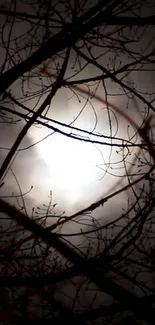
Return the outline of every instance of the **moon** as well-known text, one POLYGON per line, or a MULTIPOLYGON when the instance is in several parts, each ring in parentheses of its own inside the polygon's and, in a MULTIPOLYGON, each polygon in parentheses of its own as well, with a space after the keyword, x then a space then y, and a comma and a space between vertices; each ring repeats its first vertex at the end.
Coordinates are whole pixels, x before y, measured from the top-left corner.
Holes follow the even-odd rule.
MULTIPOLYGON (((36 144, 37 155, 42 158, 46 164, 49 173, 49 177, 53 191, 54 192, 62 192, 66 200, 72 204, 81 200, 84 196, 87 197, 89 190, 92 191, 92 187, 96 184, 97 187, 103 174, 99 166, 103 165, 104 161, 108 159, 108 150, 102 146, 98 146, 89 142, 82 141, 82 137, 89 140, 88 134, 85 135, 80 132, 75 133, 72 127, 78 127, 90 131, 93 129, 94 121, 94 113, 90 111, 90 107, 86 107, 79 117, 75 120, 79 113, 79 106, 82 107, 74 101, 70 102, 66 96, 68 95, 66 91, 60 91, 55 97, 48 112, 47 117, 60 121, 66 124, 70 124, 70 129, 66 129, 66 127, 60 127, 60 125, 53 125, 56 127, 66 134, 66 135, 57 132, 53 132, 45 127, 32 127, 29 131, 28 135, 31 139, 32 143, 36 144), (64 111, 64 104, 66 104, 67 109, 64 111), (74 137, 78 137, 79 139, 74 139, 74 137)), ((89 197, 93 197, 89 193, 89 197)))
MULTIPOLYGON (((48 180, 47 189, 50 186, 57 201, 65 202, 64 207, 70 207, 69 210, 76 206, 82 208, 98 200, 102 196, 106 194, 117 182, 124 171, 122 168, 122 157, 115 148, 111 148, 111 143, 110 136, 115 137, 115 135, 122 137, 124 136, 127 124, 124 120, 119 129, 116 115, 110 110, 110 118, 112 125, 111 134, 109 124, 109 117, 107 113, 107 109, 92 98, 91 105, 89 102, 85 106, 86 98, 79 97, 80 101, 74 98, 70 100, 70 90, 63 89, 58 91, 51 104, 46 117, 51 118, 55 121, 62 122, 61 126, 55 123, 51 124, 61 132, 55 132, 45 127, 39 126, 33 126, 29 131, 28 135, 31 139, 32 143, 36 144, 37 155, 45 162, 48 173, 48 180), (104 145, 82 141, 82 139, 99 139, 84 133, 81 131, 83 130, 97 134, 101 134, 108 137, 100 140, 107 143, 104 145), (78 140, 71 137, 76 135, 79 139, 78 140), (74 127, 79 128, 81 132, 74 129, 74 127), (70 125, 70 128, 66 128, 66 125, 70 125), (112 169, 117 166, 117 168, 112 169)), ((132 155, 127 159, 132 161, 132 155)))

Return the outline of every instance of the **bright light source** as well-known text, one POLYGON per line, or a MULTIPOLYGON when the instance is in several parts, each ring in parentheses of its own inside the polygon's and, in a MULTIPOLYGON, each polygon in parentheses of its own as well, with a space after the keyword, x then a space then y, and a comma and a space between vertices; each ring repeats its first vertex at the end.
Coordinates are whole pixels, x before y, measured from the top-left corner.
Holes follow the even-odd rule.
MULTIPOLYGON (((85 143, 81 141, 71 139, 59 134, 55 134, 46 139, 45 139, 37 145, 37 149, 39 154, 45 161, 49 169, 49 176, 53 187, 55 186, 70 192, 74 191, 74 195, 81 189, 97 180, 98 175, 98 171, 97 164, 103 163, 103 159, 100 154, 98 150, 90 143, 85 143)), ((33 142, 35 137, 35 133, 33 133, 33 142)))

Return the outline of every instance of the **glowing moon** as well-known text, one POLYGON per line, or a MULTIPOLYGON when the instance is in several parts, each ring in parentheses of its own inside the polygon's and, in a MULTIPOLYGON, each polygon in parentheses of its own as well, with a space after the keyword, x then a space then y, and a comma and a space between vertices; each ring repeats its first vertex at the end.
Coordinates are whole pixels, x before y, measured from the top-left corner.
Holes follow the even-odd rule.
MULTIPOLYGON (((81 141, 71 139, 59 134, 54 134, 40 142, 36 147, 39 155, 43 158, 49 170, 49 177, 51 180, 51 185, 53 186, 53 190, 56 187, 67 192, 71 197, 78 198, 78 194, 80 191, 96 181, 99 176, 99 169, 97 168, 98 164, 103 163, 103 159, 100 154, 94 146, 90 143, 85 143, 81 141)), ((41 138, 34 132, 32 132, 33 142, 39 138, 41 138)), ((40 132, 45 137, 45 129, 40 132)))
MULTIPOLYGON (((106 138, 106 142, 109 142, 110 146, 104 145, 95 145, 91 143, 73 139, 44 127, 33 127, 29 131, 29 135, 33 143, 37 143, 36 148, 38 155, 46 163, 48 177, 46 178, 41 174, 44 183, 44 187, 52 189, 53 193, 56 193, 56 202, 64 201, 66 206, 71 205, 78 204, 82 207, 89 204, 93 201, 94 202, 109 191, 118 180, 117 176, 124 174, 124 169, 121 168, 122 162, 122 158, 117 152, 116 148, 111 148, 110 140, 106 138), (119 163, 118 171, 115 165, 119 163), (109 167, 111 173, 107 172, 109 167)), ((47 116, 56 121, 62 121, 68 125, 78 116, 75 124, 71 124, 73 125, 86 130, 92 130, 94 126, 94 114, 92 108, 88 104, 85 110, 80 115, 79 112, 83 104, 80 100, 80 104, 74 99, 71 101, 68 100, 68 95, 66 90, 61 91, 54 98, 47 116)), ((94 107, 97 118, 95 133, 99 132, 105 134, 109 135, 109 118, 104 110, 101 109, 104 106, 94 101, 94 107)), ((117 129, 117 123, 112 114, 111 117, 111 122, 113 125, 113 134, 117 129)), ((71 132, 72 126, 69 131, 61 126, 54 124, 54 127, 66 132, 71 132)), ((118 136, 122 136, 126 127, 123 120, 123 126, 121 123, 121 134, 118 136)), ((78 133, 80 138, 83 135, 78 133)))

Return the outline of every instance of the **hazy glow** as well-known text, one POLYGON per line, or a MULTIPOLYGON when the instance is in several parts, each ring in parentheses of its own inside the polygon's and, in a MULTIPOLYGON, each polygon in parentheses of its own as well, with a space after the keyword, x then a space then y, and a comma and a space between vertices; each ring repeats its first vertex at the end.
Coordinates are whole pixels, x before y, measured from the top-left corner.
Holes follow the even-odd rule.
MULTIPOLYGON (((94 197, 95 186, 99 187, 100 180, 104 173, 98 166, 103 164, 108 161, 110 147, 104 146, 97 146, 91 143, 76 140, 60 134, 53 132, 45 127, 33 127, 29 130, 28 135, 33 143, 38 143, 35 147, 40 158, 44 160, 48 169, 49 178, 43 181, 47 183, 47 188, 52 189, 54 194, 62 195, 63 199, 71 205, 82 201, 82 197, 86 203, 87 199, 94 200, 98 199, 99 192, 96 192, 96 197, 94 197)), ((75 97, 69 101, 70 93, 66 90, 62 88, 53 99, 50 110, 48 113, 48 117, 69 124, 78 116, 77 120, 72 125, 89 131, 93 130, 95 123, 95 115, 89 103, 86 106, 80 115, 78 115, 86 100, 82 98, 80 104, 75 97)), ((95 132, 104 132, 109 129, 107 119, 103 117, 103 112, 99 106, 100 105, 95 105, 95 110, 98 115, 98 123, 101 124, 96 126, 95 132)), ((54 126, 70 134, 71 129, 66 129, 54 124, 54 126)), ((56 197, 56 200, 60 201, 61 199, 56 197)), ((77 133, 79 137, 83 134, 77 133)))
MULTIPOLYGON (((55 202, 62 206, 65 211, 69 209, 73 210, 81 209, 100 199, 102 197, 107 195, 116 188, 117 183, 121 188, 125 173, 122 156, 127 154, 125 149, 123 153, 117 147, 111 146, 111 142, 106 138, 102 138, 102 141, 109 142, 110 146, 104 145, 96 145, 73 139, 42 126, 32 126, 28 133, 30 140, 35 146, 37 161, 37 165, 40 169, 40 173, 35 178, 35 186, 31 195, 39 197, 39 205, 46 197, 51 189, 53 193, 53 198, 55 202), (40 197, 37 187, 40 179, 42 193, 40 197)), ((78 98, 72 94, 70 90, 62 87, 54 97, 47 114, 51 118, 56 122, 57 121, 70 125, 69 129, 51 122, 51 125, 64 132, 69 134, 71 133, 80 137, 89 135, 77 133, 73 130, 72 126, 85 130, 106 136, 110 136, 123 138, 134 137, 135 131, 131 124, 128 128, 129 121, 127 121, 114 108, 107 112, 106 104, 97 98, 91 98, 89 102, 87 96, 78 92, 78 98)), ((122 96, 117 103, 113 102, 114 105, 123 109, 124 108, 122 96)), ((134 156, 133 148, 132 153, 128 158, 127 168, 129 168, 134 156)), ((133 107, 134 115, 134 122, 137 118, 133 107)), ((36 169, 34 173, 36 176, 36 169)))
MULTIPOLYGON (((65 202, 65 207, 80 204, 81 207, 86 206, 97 200, 102 196, 107 194, 110 189, 117 183, 117 174, 124 174, 123 170, 114 168, 109 170, 110 174, 107 171, 109 163, 115 163, 121 161, 122 157, 116 152, 116 147, 111 151, 110 146, 102 145, 94 145, 94 144, 73 139, 58 133, 55 133, 45 127, 33 127, 29 131, 29 135, 33 143, 37 143, 36 148, 38 155, 46 163, 46 173, 47 177, 41 175, 43 181, 44 187, 53 191, 56 202, 65 202)), ((93 130, 95 123, 95 116, 91 107, 88 103, 80 115, 79 114, 81 108, 84 103, 84 98, 80 105, 73 97, 73 100, 68 100, 68 92, 62 89, 53 100, 48 116, 58 121, 62 121, 67 124, 70 124, 78 115, 78 117, 73 125, 81 129, 93 130)), ((106 110, 102 110, 103 106, 96 101, 93 102, 97 118, 95 133, 105 134, 109 135, 109 119, 106 110)), ((113 126, 112 130, 114 135, 117 129, 116 119, 111 112, 111 121, 113 126)), ((121 134, 118 136, 122 136, 126 127, 123 119, 123 125, 121 122, 121 134)), ((72 131, 56 125, 53 125, 64 131, 69 133, 72 131)), ((76 134, 80 137, 83 134, 76 134)))
MULTIPOLYGON (((49 175, 53 188, 56 186, 68 192, 72 196, 77 197, 80 190, 97 180, 99 171, 97 165, 103 163, 103 159, 100 154, 95 147, 91 144, 82 142, 83 141, 74 140, 58 134, 55 134, 44 140, 37 145, 37 149, 39 154, 45 161, 49 169, 49 175)), ((33 132, 32 136, 34 141, 37 135, 33 132)))

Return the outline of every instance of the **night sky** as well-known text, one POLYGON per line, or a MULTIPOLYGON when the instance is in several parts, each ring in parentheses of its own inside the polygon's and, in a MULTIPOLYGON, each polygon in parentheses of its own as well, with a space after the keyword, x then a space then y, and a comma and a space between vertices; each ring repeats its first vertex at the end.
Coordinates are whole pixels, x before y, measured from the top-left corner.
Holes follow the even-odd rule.
MULTIPOLYGON (((83 94, 79 89, 74 89, 69 86, 60 88, 52 100, 49 106, 38 120, 46 123, 57 130, 35 123, 28 131, 18 148, 3 180, 4 184, 1 189, 1 198, 15 205, 19 210, 25 204, 24 212, 30 217, 40 216, 50 211, 46 225, 51 225, 61 216, 66 217, 89 206, 140 177, 142 173, 147 172, 153 163, 149 153, 145 150, 140 150, 137 144, 142 143, 142 139, 133 125, 122 115, 104 102, 100 102, 95 98, 96 94, 116 106, 120 112, 126 113, 140 128, 148 116, 152 115, 150 134, 151 141, 154 141, 154 113, 141 98, 145 98, 154 108, 154 55, 155 47, 154 43, 155 27, 150 25, 140 27, 134 26, 124 27, 119 31, 120 26, 110 26, 100 27, 100 32, 104 34, 103 40, 96 44, 91 33, 86 42, 79 40, 71 49, 64 79, 70 82, 95 77, 104 73, 103 67, 112 74, 135 60, 135 64, 125 71, 120 72, 116 75, 119 80, 139 94, 138 98, 125 87, 105 76, 104 81, 91 81, 80 85, 81 89, 87 90, 87 94, 83 94), (97 64, 88 63, 84 57, 77 56, 76 47, 97 64), (139 62, 142 55, 146 56, 151 53, 150 58, 139 62), (129 143, 133 145, 122 149, 120 145, 129 143), (126 44, 120 46, 119 39, 126 44), (47 210, 51 201, 51 210, 47 210), (78 130, 88 131, 87 133, 78 130)), ((89 257, 88 247, 91 252, 90 257, 95 256, 106 247, 105 241, 110 242, 124 226, 142 210, 149 194, 150 186, 145 178, 135 186, 115 196, 89 214, 78 216, 78 220, 66 224, 58 229, 58 233, 66 235, 65 239, 77 247, 89 257), (102 230, 97 234, 72 236, 68 235, 91 230, 93 226, 105 226, 120 216, 128 210, 126 217, 112 227, 102 230), (135 205, 134 209, 129 208, 135 205)), ((7 90, 14 99, 31 110, 24 121, 20 116, 0 110, 0 164, 2 164, 10 149, 27 121, 43 102, 54 79, 46 74, 42 69, 46 63, 46 72, 56 75, 63 63, 66 51, 61 51, 56 55, 52 56, 23 75, 10 85, 7 90)), ((45 27, 30 25, 31 18, 26 20, 9 18, 3 11, 8 10, 35 15, 39 4, 32 1, 11 1, 6 1, 0 5, 1 55, 1 76, 13 67, 25 60, 43 44, 44 39, 45 27), (9 42, 9 51, 7 55, 5 45, 9 42)), ((94 298, 93 308, 112 303, 113 298, 97 290, 94 284, 84 284, 79 291, 79 300, 75 299, 75 307, 72 300, 76 296, 77 285, 84 277, 80 276, 71 281, 67 280, 59 284, 55 295, 56 299, 61 300, 66 307, 75 310, 81 310, 91 305, 94 298)), ((2 97, 0 105, 26 115, 25 110, 10 99, 2 97)), ((69 22, 72 14, 68 15, 64 4, 55 4, 57 12, 53 13, 52 18, 58 19, 58 11, 63 19, 69 22)), ((142 290, 117 274, 117 278, 121 284, 125 285, 135 294, 142 295, 142 290)), ((145 9, 141 6, 134 12, 142 16, 147 16, 155 14, 155 6, 150 9, 148 5, 145 9)), ((11 224, 1 213, 1 220, 2 232, 11 224)), ((60 27, 50 24, 49 31, 49 38, 56 34, 60 27)), ((125 243, 126 238, 109 252, 113 254, 125 243)), ((143 281, 147 275, 143 272, 136 276, 138 282, 143 281)), ((148 241, 145 239, 146 247, 154 246, 154 236, 148 241)), ((40 16, 45 10, 47 4, 40 2, 40 16)), ((132 277, 133 269, 129 262, 126 272, 132 277)), ((150 224, 145 223, 148 230, 154 215, 153 208, 150 212, 150 224)), ((136 250, 130 253, 133 259, 139 258, 136 250)), ((147 274, 148 282, 152 287, 152 275, 147 274)), ((133 12, 129 10, 121 15, 132 16, 133 12)), ((95 1, 91 2, 85 1, 88 7, 95 5, 95 1)), ((37 273, 37 267, 31 262, 31 266, 37 273)), ((116 272, 112 269, 108 272, 113 276, 116 272)), ((14 238, 14 233, 10 231, 10 238, 14 238)), ((124 272, 124 266, 117 267, 124 272)), ((61 261, 62 265, 66 262, 61 261)))

